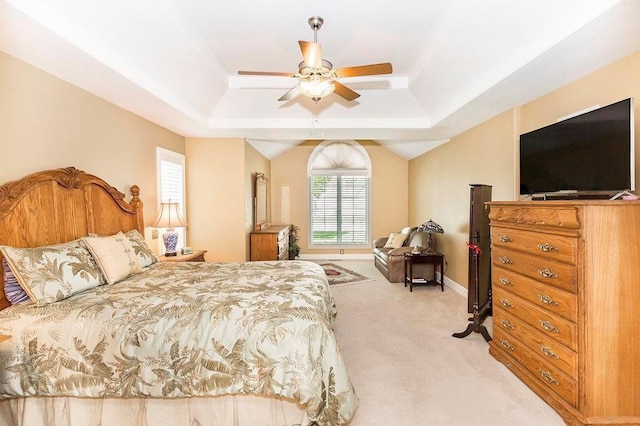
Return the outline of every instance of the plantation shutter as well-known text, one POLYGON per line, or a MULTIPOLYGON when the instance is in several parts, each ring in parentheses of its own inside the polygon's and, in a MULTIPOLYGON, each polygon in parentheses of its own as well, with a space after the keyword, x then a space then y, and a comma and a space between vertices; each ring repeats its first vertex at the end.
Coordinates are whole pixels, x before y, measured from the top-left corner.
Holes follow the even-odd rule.
POLYGON ((311 245, 320 246, 369 246, 370 237, 369 202, 369 170, 370 164, 365 151, 358 144, 359 150, 344 142, 333 142, 317 148, 326 148, 310 158, 309 174, 310 184, 310 235, 311 245))

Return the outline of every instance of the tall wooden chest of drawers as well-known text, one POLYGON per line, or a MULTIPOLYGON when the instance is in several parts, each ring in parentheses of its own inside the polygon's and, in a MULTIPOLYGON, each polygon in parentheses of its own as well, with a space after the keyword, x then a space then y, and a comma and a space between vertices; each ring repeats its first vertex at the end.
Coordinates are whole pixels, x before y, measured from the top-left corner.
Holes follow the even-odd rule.
POLYGON ((493 339, 490 344, 490 354, 506 366, 559 413, 568 425, 640 425, 640 301, 640 202, 634 201, 556 201, 490 202, 492 256, 493 318, 493 339))
POLYGON ((289 225, 272 225, 267 228, 259 231, 251 232, 250 243, 250 256, 252 261, 265 260, 287 260, 289 257, 289 250, 288 246, 289 238, 289 225))

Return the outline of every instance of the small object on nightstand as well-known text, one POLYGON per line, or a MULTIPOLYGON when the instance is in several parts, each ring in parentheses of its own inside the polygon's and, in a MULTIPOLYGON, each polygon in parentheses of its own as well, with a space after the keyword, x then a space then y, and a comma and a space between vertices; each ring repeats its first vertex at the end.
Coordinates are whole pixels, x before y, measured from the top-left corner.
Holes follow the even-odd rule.
POLYGON ((194 253, 193 252, 193 249, 190 247, 183 247, 181 250, 181 254, 185 255, 194 253))
POLYGON ((159 257, 160 261, 165 262, 205 262, 204 255, 207 251, 205 250, 192 250, 191 254, 181 254, 174 256, 163 256, 165 255, 159 257))

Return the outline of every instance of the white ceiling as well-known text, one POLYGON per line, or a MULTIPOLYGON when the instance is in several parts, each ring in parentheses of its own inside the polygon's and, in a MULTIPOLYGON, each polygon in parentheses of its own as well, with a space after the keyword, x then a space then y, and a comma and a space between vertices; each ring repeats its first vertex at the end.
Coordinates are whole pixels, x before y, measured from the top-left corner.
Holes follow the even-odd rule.
POLYGON ((513 106, 518 106, 640 49, 640 0, 410 0, 353 2, 333 0, 310 2, 296 0, 264 1, 232 0, 0 0, 0 49, 141 116, 185 136, 245 138, 269 159, 305 139, 372 139, 405 158, 414 158, 465 130, 513 106), (238 70, 295 72, 301 59, 297 40, 314 41, 306 19, 313 15, 323 16, 325 23, 317 35, 325 57, 337 68, 391 61, 395 70, 392 75, 341 79, 342 83, 362 94, 356 101, 347 102, 333 94, 316 104, 301 96, 285 103, 276 100, 296 83, 289 77, 237 76, 238 70))

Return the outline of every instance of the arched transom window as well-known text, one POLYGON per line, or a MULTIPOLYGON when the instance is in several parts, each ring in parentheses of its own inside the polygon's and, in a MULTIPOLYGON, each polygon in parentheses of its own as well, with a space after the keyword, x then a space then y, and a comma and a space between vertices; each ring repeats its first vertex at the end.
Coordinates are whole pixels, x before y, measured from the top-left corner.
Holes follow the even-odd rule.
POLYGON ((310 238, 311 246, 329 246, 370 247, 370 217, 369 210, 371 162, 366 150, 355 141, 324 141, 314 149, 308 163, 308 168, 310 203, 310 238))

